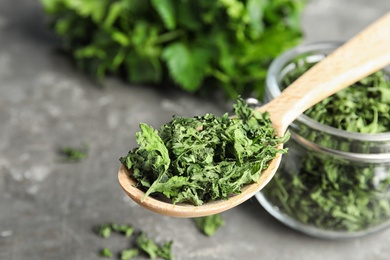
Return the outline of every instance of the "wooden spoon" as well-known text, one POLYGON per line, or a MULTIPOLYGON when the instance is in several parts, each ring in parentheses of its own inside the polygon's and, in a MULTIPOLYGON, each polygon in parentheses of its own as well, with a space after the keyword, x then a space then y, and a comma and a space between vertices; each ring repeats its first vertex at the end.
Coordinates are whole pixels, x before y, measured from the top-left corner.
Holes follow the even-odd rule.
MULTIPOLYGON (((390 63, 390 12, 347 42, 309 70, 292 84, 277 97, 267 104, 258 109, 262 112, 268 111, 277 134, 282 137, 290 124, 306 110, 327 97, 384 67, 390 63)), ((263 171, 258 182, 244 186, 240 194, 233 196, 227 200, 221 200, 210 202, 200 206, 195 206, 188 204, 174 204, 158 200, 150 196, 143 199, 144 192, 135 187, 135 183, 131 176, 131 172, 125 166, 121 166, 118 174, 119 182, 125 192, 140 205, 148 209, 161 214, 177 217, 197 217, 215 214, 225 211, 234 207, 249 199, 266 185, 274 175, 281 161, 281 154, 270 162, 268 168, 263 171)))

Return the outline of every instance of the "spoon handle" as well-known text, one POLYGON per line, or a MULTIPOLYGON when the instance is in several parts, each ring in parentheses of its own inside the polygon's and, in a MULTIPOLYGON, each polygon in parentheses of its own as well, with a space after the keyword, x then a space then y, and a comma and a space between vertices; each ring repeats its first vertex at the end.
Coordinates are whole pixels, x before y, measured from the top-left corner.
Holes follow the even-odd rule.
POLYGON ((312 106, 342 89, 371 74, 381 69, 390 63, 390 12, 389 12, 336 50, 314 66, 294 82, 277 97, 267 104, 259 109, 262 111, 269 111, 274 127, 278 130, 278 134, 282 135, 290 124, 306 110, 312 106))

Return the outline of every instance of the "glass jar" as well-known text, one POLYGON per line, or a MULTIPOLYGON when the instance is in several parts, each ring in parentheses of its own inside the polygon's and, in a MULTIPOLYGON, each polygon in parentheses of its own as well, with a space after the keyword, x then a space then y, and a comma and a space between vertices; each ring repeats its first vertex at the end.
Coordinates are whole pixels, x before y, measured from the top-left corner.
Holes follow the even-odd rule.
MULTIPOLYGON (((347 238, 360 236, 380 230, 390 225, 390 132, 378 134, 365 134, 340 130, 317 122, 305 115, 302 115, 290 125, 291 138, 285 146, 289 149, 288 154, 283 155, 281 165, 271 182, 260 192, 256 196, 261 205, 272 215, 286 225, 312 236, 323 238, 347 238)), ((316 63, 340 45, 335 43, 320 43, 300 46, 283 54, 273 61, 268 71, 264 101, 267 102, 279 95, 281 91, 281 81, 287 74, 296 69, 303 63, 316 63)))

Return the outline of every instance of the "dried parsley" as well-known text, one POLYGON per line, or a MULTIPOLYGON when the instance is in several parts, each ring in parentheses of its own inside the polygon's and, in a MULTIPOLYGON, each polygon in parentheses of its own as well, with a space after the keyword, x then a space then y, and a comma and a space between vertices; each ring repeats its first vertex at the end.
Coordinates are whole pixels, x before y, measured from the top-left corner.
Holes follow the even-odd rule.
POLYGON ((81 148, 79 148, 67 146, 61 147, 59 151, 60 155, 62 156, 64 161, 69 162, 78 162, 88 157, 88 149, 87 145, 85 145, 81 148))
POLYGON ((125 235, 126 237, 130 237, 133 233, 134 232, 134 228, 130 225, 120 225, 114 223, 110 223, 106 224, 102 224, 95 228, 96 234, 104 238, 106 238, 110 237, 112 231, 115 232, 125 235))
POLYGON ((121 255, 121 260, 129 260, 134 258, 138 256, 139 254, 139 250, 137 248, 134 248, 130 249, 122 250, 121 255))
MULTIPOLYGON (((325 99, 308 109, 304 114, 322 124, 346 131, 360 133, 381 133, 390 131, 390 82, 388 76, 383 71, 379 71, 367 77, 325 99)), ((312 64, 305 64, 300 66, 297 70, 292 71, 283 78, 282 89, 286 88, 309 68, 312 64)))
POLYGON ((171 253, 171 247, 173 242, 171 241, 167 242, 162 246, 161 247, 155 243, 152 239, 148 238, 145 233, 141 233, 136 239, 136 243, 138 248, 144 252, 149 255, 150 259, 155 259, 158 257, 169 260, 173 260, 173 257, 171 253))
MULTIPOLYGON (((366 163, 350 162, 338 160, 331 156, 320 156, 308 153, 302 158, 295 158, 297 166, 293 167, 287 163, 285 158, 281 165, 280 171, 275 176, 273 180, 263 190, 265 197, 287 215, 303 223, 315 226, 322 229, 353 232, 362 230, 382 223, 390 218, 390 198, 388 194, 390 187, 390 178, 387 176, 376 184, 377 178, 375 172, 379 169, 366 163)), ((390 165, 381 167, 386 176, 390 171, 390 165)), ((290 146, 290 150, 295 149, 290 146)))
POLYGON ((111 226, 112 230, 120 233, 126 236, 126 237, 130 237, 134 232, 134 228, 130 225, 123 225, 111 224, 111 226))
MULTIPOLYGON (((289 149, 289 154, 283 158, 280 168, 273 179, 262 192, 267 200, 285 214, 302 223, 326 230, 357 232, 383 223, 390 218, 390 163, 378 163, 362 160, 350 160, 344 159, 334 154, 322 153, 304 146, 293 137, 286 145, 289 149)), ((306 111, 306 115, 322 124, 350 132, 365 133, 377 133, 390 132, 390 82, 383 71, 379 71, 326 99, 306 111)), ((296 123, 291 130, 299 136, 320 146, 341 151, 364 153, 372 152, 372 144, 368 143, 352 141, 348 139, 337 139, 333 136, 312 130, 303 124, 296 123)), ((285 88, 312 65, 305 64, 288 74, 283 80, 282 84, 285 88)))
POLYGON ((222 217, 221 214, 213 214, 215 215, 211 215, 202 217, 195 218, 195 223, 196 221, 197 226, 204 234, 208 236, 212 236, 223 224, 224 226, 224 222, 222 217))
POLYGON ((104 248, 100 251, 99 256, 102 257, 110 258, 112 257, 112 253, 110 249, 106 248, 104 248))
POLYGON ((289 133, 282 137, 276 136, 267 113, 262 114, 249 108, 245 101, 239 98, 234 107, 235 118, 230 118, 227 113, 220 117, 210 114, 190 118, 174 117, 172 121, 162 126, 158 132, 146 124, 140 123, 141 131, 135 135, 139 146, 128 153, 126 157, 119 158, 121 162, 128 168, 133 170, 133 177, 137 183, 138 187, 146 191, 146 196, 153 194, 162 194, 174 203, 184 202, 196 205, 201 205, 206 202, 221 199, 226 199, 232 195, 240 193, 243 186, 257 181, 262 171, 267 168, 269 162, 279 153, 285 153, 286 149, 275 148, 278 144, 286 142, 289 137, 289 133))
MULTIPOLYGON (((129 248, 122 250, 119 255, 121 260, 128 260, 132 259, 136 257, 142 253, 149 256, 150 259, 156 259, 157 257, 168 260, 173 260, 172 249, 173 241, 169 241, 161 245, 159 245, 152 240, 153 239, 148 238, 146 234, 142 232, 138 232, 137 236, 134 236, 134 228, 130 225, 120 225, 113 223, 109 223, 103 224, 95 228, 96 234, 103 238, 107 238, 114 232, 121 234, 129 238, 134 237, 134 245, 129 248)), ((108 248, 103 248, 99 253, 99 257, 105 257, 109 258, 112 257, 112 251, 108 248)))
POLYGON ((103 238, 107 238, 110 237, 112 229, 112 225, 110 224, 104 224, 99 226, 95 228, 96 232, 99 236, 103 238))

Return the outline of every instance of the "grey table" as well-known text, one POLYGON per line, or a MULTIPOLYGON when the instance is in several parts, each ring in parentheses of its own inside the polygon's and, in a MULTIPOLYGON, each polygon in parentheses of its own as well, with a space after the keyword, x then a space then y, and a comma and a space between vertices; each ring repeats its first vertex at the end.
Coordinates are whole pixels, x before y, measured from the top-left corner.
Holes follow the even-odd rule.
MULTIPOLYGON (((101 88, 73 68, 68 60, 53 50, 56 40, 45 27, 45 18, 38 0, 0 0, 0 260, 79 259, 98 259, 97 252, 103 247, 109 247, 115 252, 128 247, 129 240, 119 236, 103 239, 96 236, 92 230, 94 226, 108 222, 132 224, 138 230, 142 230, 158 242, 173 240, 173 251, 176 259, 300 259, 344 259, 379 260, 390 259, 390 230, 361 238, 342 241, 331 241, 312 238, 290 229, 275 220, 253 199, 223 214, 225 224, 213 237, 206 237, 199 232, 192 219, 178 219, 157 215, 136 205, 126 197, 118 185, 116 173, 119 166, 118 158, 126 154, 129 148, 135 146, 134 134, 138 129, 138 124, 141 120, 156 127, 169 120, 173 114, 189 116, 210 112, 222 115, 224 109, 212 100, 199 99, 175 90, 158 90, 142 86, 131 86, 113 78, 107 79, 106 88, 101 88), (83 143, 89 144, 90 157, 79 163, 61 163, 55 150, 64 145, 79 145, 83 143)), ((305 42, 346 40, 390 9, 390 0, 311 0, 305 10, 302 23, 305 33, 305 42)))

